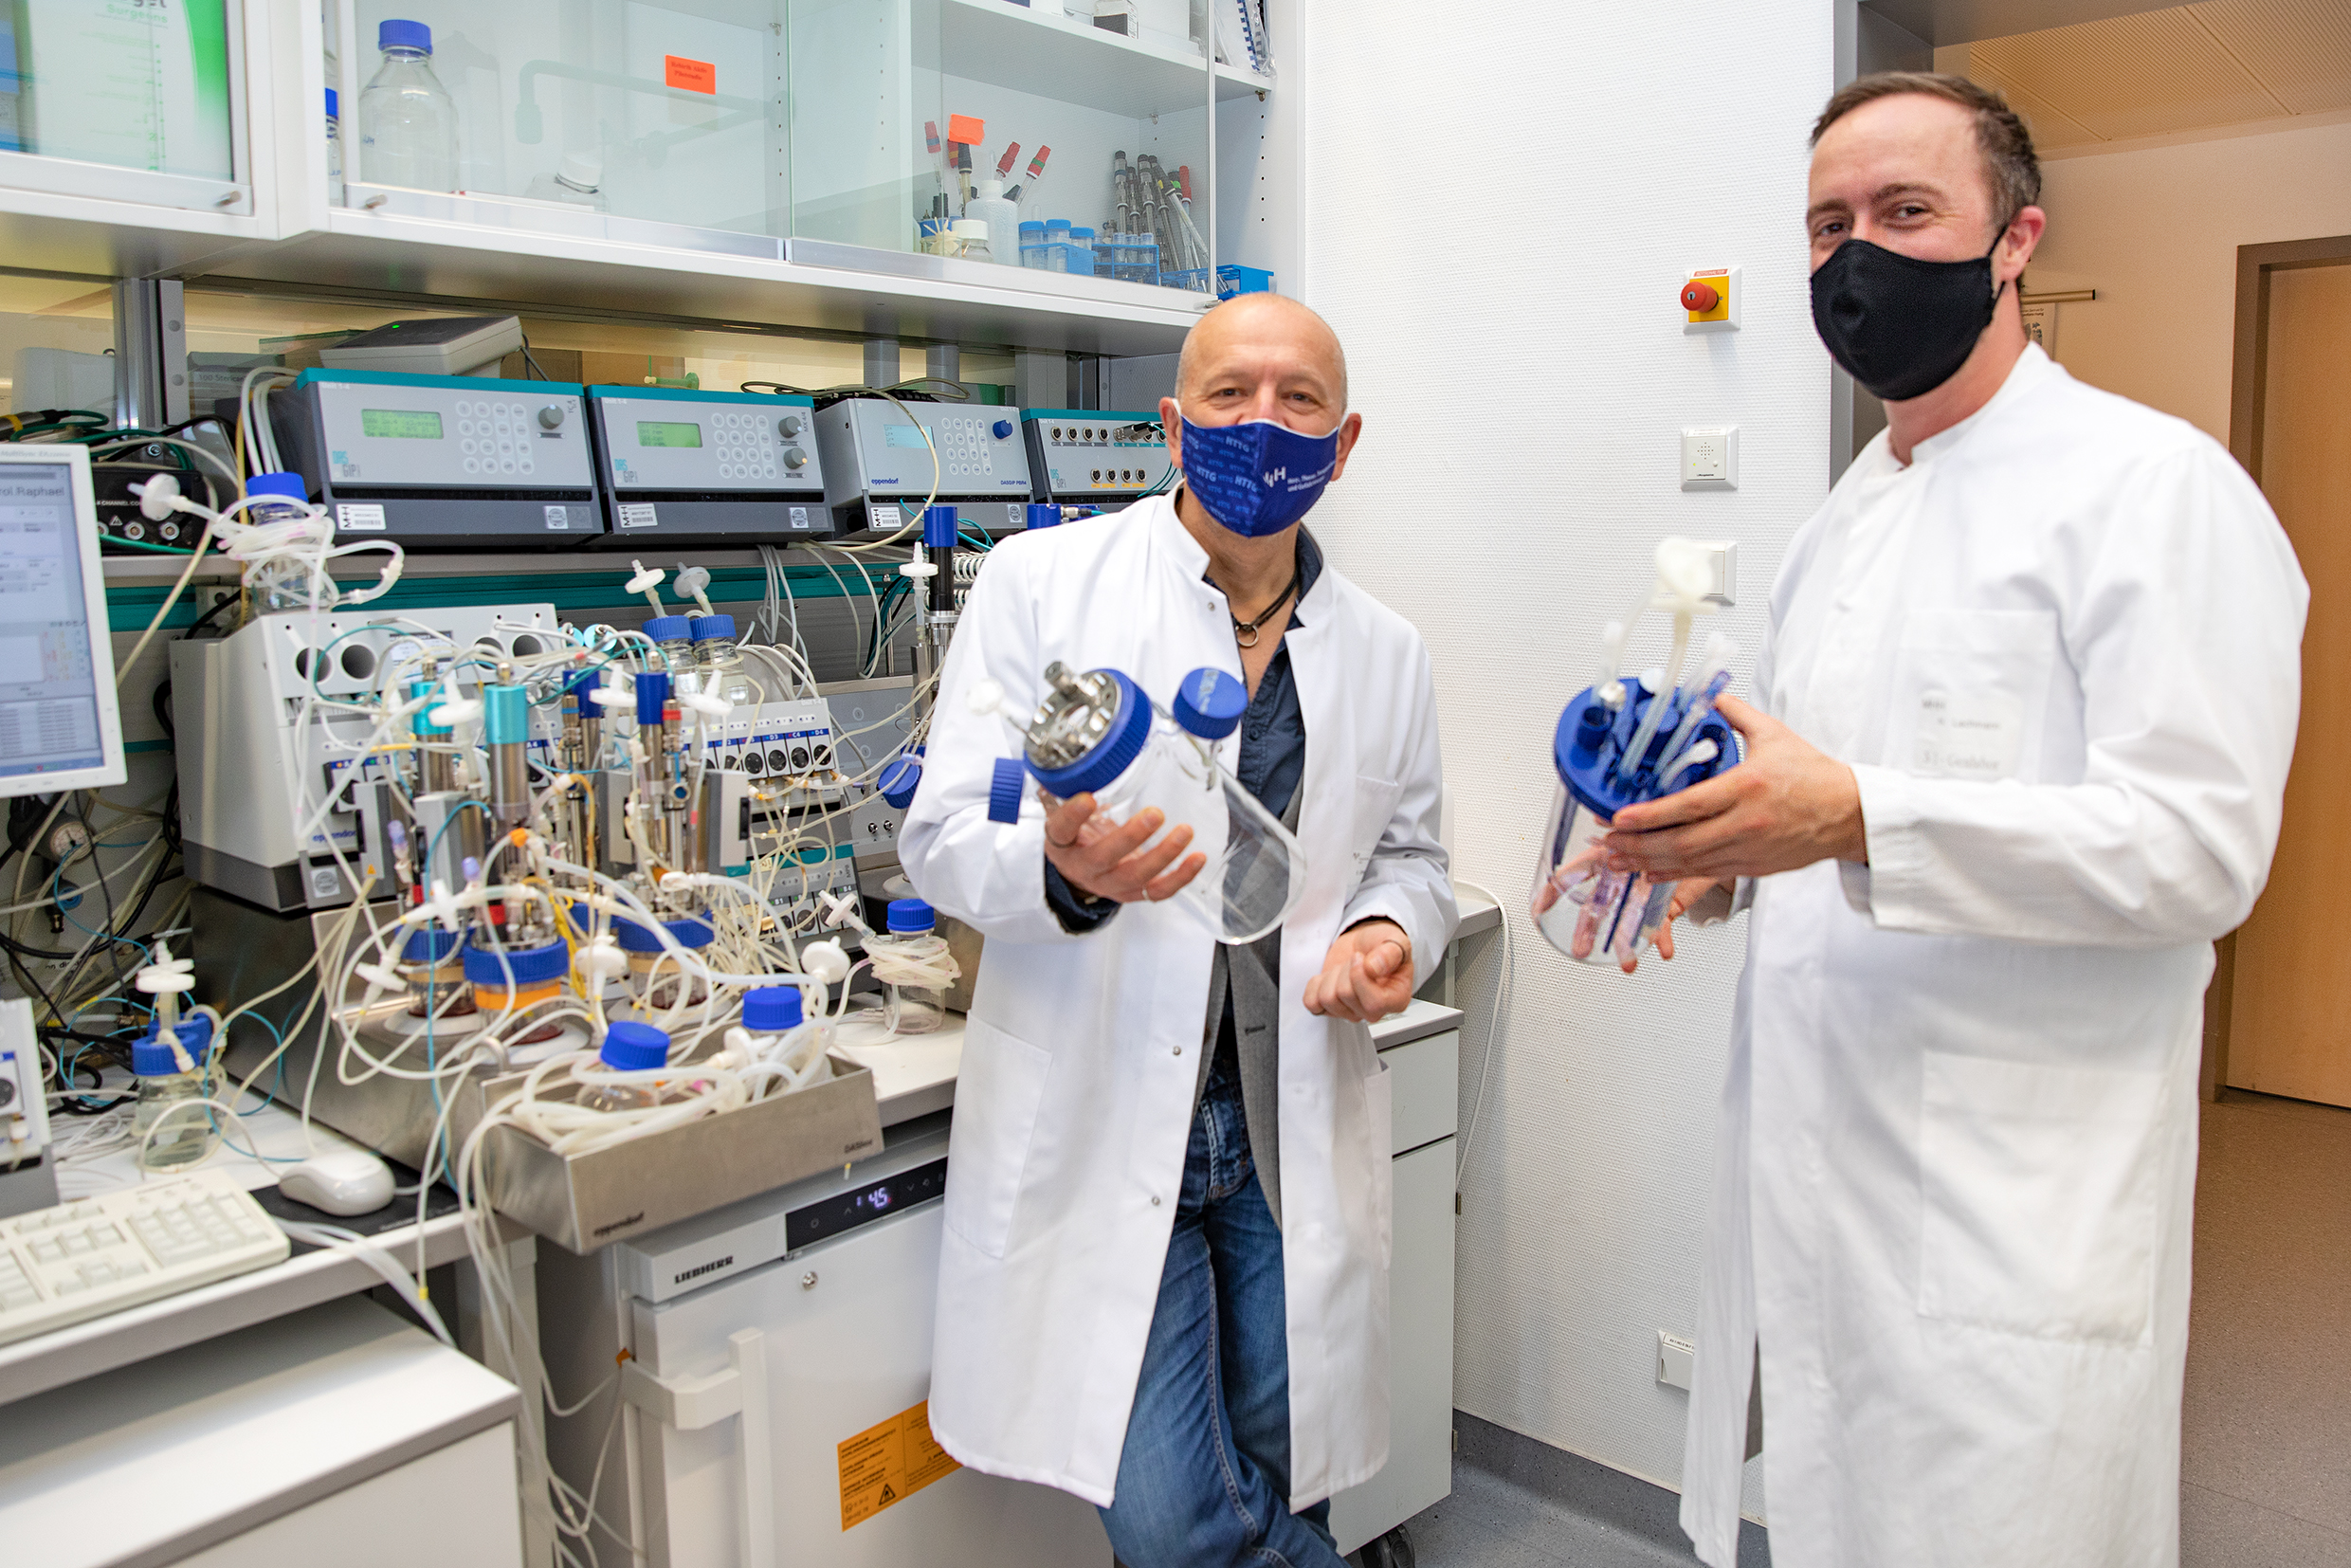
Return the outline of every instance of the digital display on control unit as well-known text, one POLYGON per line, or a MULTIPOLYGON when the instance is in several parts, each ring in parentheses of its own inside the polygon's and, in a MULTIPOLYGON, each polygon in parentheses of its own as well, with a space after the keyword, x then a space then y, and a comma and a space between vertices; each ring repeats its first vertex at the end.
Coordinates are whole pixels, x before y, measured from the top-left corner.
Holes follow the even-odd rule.
POLYGON ((943 1194, 947 1161, 943 1158, 900 1174, 789 1212, 785 1231, 787 1249, 791 1251, 847 1231, 943 1194))
POLYGON ((654 422, 639 421, 637 425, 639 445, 643 447, 698 448, 703 445, 700 424, 681 422, 654 422))
POLYGON ((922 449, 928 445, 920 426, 912 424, 887 424, 883 427, 885 447, 897 448, 902 447, 922 449))
POLYGON ((361 409, 360 413, 363 435, 374 438, 441 439, 444 433, 440 413, 425 410, 361 409))

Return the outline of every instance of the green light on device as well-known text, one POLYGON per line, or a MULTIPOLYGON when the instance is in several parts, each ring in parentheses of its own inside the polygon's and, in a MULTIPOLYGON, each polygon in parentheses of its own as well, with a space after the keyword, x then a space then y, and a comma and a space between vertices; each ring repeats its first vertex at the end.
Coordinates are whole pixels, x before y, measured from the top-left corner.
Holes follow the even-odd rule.
POLYGON ((702 446, 701 427, 694 423, 639 421, 637 427, 639 445, 643 447, 670 447, 698 448, 702 446))
POLYGON ((437 412, 417 410, 361 409, 360 413, 363 435, 374 438, 441 439, 444 433, 441 416, 437 412))

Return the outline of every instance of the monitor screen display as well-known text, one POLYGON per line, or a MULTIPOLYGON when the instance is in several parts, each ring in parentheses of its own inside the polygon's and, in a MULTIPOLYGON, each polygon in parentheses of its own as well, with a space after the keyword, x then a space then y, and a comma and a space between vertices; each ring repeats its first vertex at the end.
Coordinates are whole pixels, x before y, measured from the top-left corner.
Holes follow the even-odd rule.
POLYGON ((362 409, 360 412, 362 434, 372 438, 427 439, 440 440, 444 435, 443 420, 437 411, 425 410, 362 409))
POLYGON ((98 665, 92 639, 107 632, 87 623, 84 574, 100 570, 96 559, 82 559, 82 533, 77 523, 71 468, 65 464, 14 463, 0 465, 0 781, 15 781, 104 766, 98 665))

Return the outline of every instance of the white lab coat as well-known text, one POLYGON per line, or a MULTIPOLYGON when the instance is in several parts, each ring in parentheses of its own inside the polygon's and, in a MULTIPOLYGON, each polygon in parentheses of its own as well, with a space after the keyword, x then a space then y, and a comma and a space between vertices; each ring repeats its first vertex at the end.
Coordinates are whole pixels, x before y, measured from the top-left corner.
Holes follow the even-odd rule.
MULTIPOLYGON (((1043 812, 1030 788, 1017 827, 986 818, 992 761, 1017 749, 1011 724, 969 713, 964 694, 983 673, 1023 705, 1042 696, 1046 665, 1121 668, 1163 704, 1192 668, 1240 669, 1226 598, 1202 579, 1208 558, 1163 496, 1109 516, 1004 541, 979 574, 946 662, 922 784, 901 831, 902 859, 920 895, 987 936, 964 1045, 950 1151, 930 1421, 943 1448, 975 1469, 1057 1486, 1100 1505, 1110 1502, 1174 1219, 1192 1121, 1213 944, 1205 927, 1177 905, 1129 904, 1095 934, 1065 934, 1043 894, 1043 812)), ((1308 736, 1299 833, 1307 863, 1306 891, 1284 926, 1279 1120, 1292 1433, 1291 1503, 1301 1508, 1374 1474, 1387 1457, 1387 1267, 1390 1249, 1390 1088, 1364 1027, 1307 1014, 1302 993, 1343 926, 1381 914, 1411 935, 1418 974, 1431 973, 1457 919, 1438 832, 1441 762, 1430 665, 1419 634, 1325 564, 1286 640, 1308 736)))
POLYGON ((2179 1409, 2188 1318, 2200 1009, 2214 939, 2245 920, 2268 874, 2296 730, 2305 589, 2289 545, 2254 483, 2219 446, 2182 422, 2082 385, 2032 346, 1988 407, 1896 465, 1881 434, 1795 538, 1772 596, 1772 641, 1756 673, 1760 704, 1858 775, 1870 865, 1824 864, 1756 882, 1722 1115, 1686 1459, 1682 1520, 1707 1564, 1733 1563, 1751 1361, 1759 1330, 1766 1497, 1775 1563, 1789 1568, 2165 1568, 2177 1561, 2179 1409))

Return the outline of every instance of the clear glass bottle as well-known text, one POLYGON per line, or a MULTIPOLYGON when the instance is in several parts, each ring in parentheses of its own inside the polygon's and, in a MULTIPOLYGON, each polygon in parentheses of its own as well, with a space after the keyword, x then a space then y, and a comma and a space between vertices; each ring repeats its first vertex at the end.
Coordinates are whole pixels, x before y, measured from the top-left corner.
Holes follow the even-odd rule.
POLYGON ((552 201, 605 211, 609 210, 608 198, 601 190, 602 161, 592 155, 568 152, 561 159, 556 173, 534 176, 524 193, 531 199, 552 201))
POLYGON ((1152 844, 1182 825, 1194 830, 1187 852, 1206 855, 1204 868, 1167 903, 1195 915, 1218 940, 1230 944, 1249 943, 1277 927, 1304 891, 1304 855, 1297 840, 1219 760, 1217 748, 1237 727, 1249 701, 1245 684, 1234 675, 1212 667, 1194 671, 1180 683, 1173 711, 1157 708, 1123 672, 1103 668, 1077 675, 1057 662, 1045 671, 1051 690, 1026 728, 1025 757, 998 761, 989 814, 1000 823, 1017 820, 1025 769, 1050 797, 1063 800, 1089 791, 1112 821, 1124 822, 1150 806, 1162 811, 1166 821, 1152 844))
POLYGON ((822 1061, 831 1048, 831 1027, 821 1020, 808 1020, 805 1015, 805 998, 795 986, 756 988, 743 994, 741 1023, 749 1041, 750 1064, 774 1069, 786 1080, 782 1092, 790 1092, 820 1081, 822 1061))
POLYGON ((324 128, 327 168, 327 195, 330 206, 345 205, 345 191, 339 123, 338 94, 337 89, 330 87, 325 90, 325 114, 324 128))
POLYGON ((884 1025, 892 1033, 910 1034, 937 1031, 944 1022, 946 987, 958 975, 946 940, 936 933, 936 915, 929 904, 919 899, 899 899, 888 904, 886 932, 867 935, 864 944, 877 978, 884 984, 884 1025))
MULTIPOLYGON (((598 1053, 602 1066, 615 1072, 653 1071, 666 1066, 670 1041, 664 1030, 631 1020, 611 1023, 598 1053)), ((604 1111, 621 1111, 649 1108, 664 1103, 665 1085, 657 1082, 604 1082, 591 1085, 580 1092, 575 1103, 584 1108, 604 1111)))
POLYGON ((454 191, 458 184, 458 112, 454 100, 431 69, 432 39, 428 25, 410 20, 384 20, 377 33, 383 62, 362 93, 359 108, 362 181, 367 184, 395 186, 432 191, 454 191))
MULTIPOLYGON (((331 578, 298 558, 282 557, 261 560, 248 570, 245 580, 261 612, 333 608, 341 595, 331 578)), ((298 521, 309 516, 308 488, 301 474, 282 472, 254 475, 246 483, 247 496, 256 498, 244 513, 245 520, 258 526, 298 521)))
POLYGON ((642 629, 644 634, 655 644, 665 665, 657 661, 652 667, 667 669, 673 692, 683 695, 701 690, 699 670, 700 659, 691 633, 692 619, 683 614, 667 614, 647 618, 642 629))
POLYGON ((692 617, 689 624, 697 668, 702 690, 713 693, 735 707, 752 704, 755 695, 738 641, 736 622, 731 615, 721 613, 692 617))
POLYGON ((210 1018, 198 1013, 182 1016, 169 1025, 180 1047, 176 1052, 161 1037, 165 1025, 159 1024, 132 1046, 132 1061, 137 1085, 132 1126, 142 1170, 168 1171, 198 1162, 211 1152, 217 1138, 210 1110, 191 1104, 208 1097, 210 1018), (164 1129, 149 1140, 148 1133, 161 1121, 164 1129))

